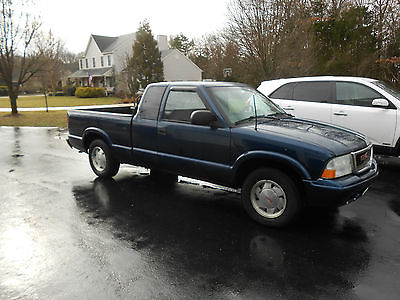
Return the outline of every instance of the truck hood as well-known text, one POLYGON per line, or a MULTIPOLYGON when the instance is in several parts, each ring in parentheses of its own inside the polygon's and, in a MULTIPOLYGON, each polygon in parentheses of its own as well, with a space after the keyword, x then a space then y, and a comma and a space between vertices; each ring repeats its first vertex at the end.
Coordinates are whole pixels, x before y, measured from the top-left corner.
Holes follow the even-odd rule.
MULTIPOLYGON (((366 138, 362 135, 353 131, 327 124, 298 118, 284 118, 280 119, 264 119, 260 120, 257 127, 260 133, 276 134, 286 138, 291 138, 306 143, 325 148, 331 151, 336 155, 340 155, 364 148, 368 145, 366 138)), ((254 125, 245 127, 254 129, 254 125)))

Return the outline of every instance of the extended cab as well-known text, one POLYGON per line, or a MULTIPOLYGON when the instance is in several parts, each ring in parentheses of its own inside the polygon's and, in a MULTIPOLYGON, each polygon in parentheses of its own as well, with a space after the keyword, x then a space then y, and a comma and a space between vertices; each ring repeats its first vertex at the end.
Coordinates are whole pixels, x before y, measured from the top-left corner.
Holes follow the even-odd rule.
POLYGON ((151 84, 146 89, 138 109, 128 106, 117 106, 108 108, 72 110, 68 111, 69 125, 68 145, 89 154, 90 166, 99 177, 110 177, 116 175, 122 162, 150 168, 152 173, 180 175, 201 179, 234 188, 241 188, 242 200, 245 209, 254 220, 272 226, 282 226, 288 224, 301 210, 305 205, 340 206, 355 200, 365 192, 378 172, 371 145, 363 135, 330 125, 296 118, 286 113, 260 93, 246 85, 235 83, 180 82, 151 84))

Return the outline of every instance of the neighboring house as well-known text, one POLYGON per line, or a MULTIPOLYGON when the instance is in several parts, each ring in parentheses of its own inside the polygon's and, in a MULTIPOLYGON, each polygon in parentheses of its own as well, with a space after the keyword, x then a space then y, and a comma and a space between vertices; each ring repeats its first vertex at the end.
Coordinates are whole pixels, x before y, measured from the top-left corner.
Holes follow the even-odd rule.
MULTIPOLYGON (((114 84, 113 76, 122 72, 126 57, 132 55, 132 48, 137 34, 133 33, 116 37, 110 37, 95 35, 92 34, 89 41, 83 56, 79 61, 79 70, 68 76, 69 80, 81 86, 87 86, 104 87, 109 93, 114 90, 114 84)), ((167 36, 161 35, 157 37, 158 47, 161 53, 161 57, 164 67, 164 79, 167 81, 198 81, 202 79, 202 70, 189 59, 181 52, 175 49, 169 49, 168 45, 167 36)))

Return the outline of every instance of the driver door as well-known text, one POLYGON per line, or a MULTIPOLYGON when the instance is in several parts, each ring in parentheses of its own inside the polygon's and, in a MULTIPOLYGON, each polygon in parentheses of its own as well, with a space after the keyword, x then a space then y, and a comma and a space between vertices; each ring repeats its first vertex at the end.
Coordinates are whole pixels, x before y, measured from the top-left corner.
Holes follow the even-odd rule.
POLYGON ((200 91, 195 87, 191 88, 183 87, 181 88, 173 88, 169 90, 158 124, 157 133, 157 138, 158 150, 160 157, 159 161, 161 169, 172 170, 180 174, 188 176, 206 179, 215 178, 221 178, 222 174, 227 171, 230 154, 230 128, 213 128, 209 126, 193 125, 190 121, 190 116, 193 111, 198 110, 211 110, 205 100, 200 91))

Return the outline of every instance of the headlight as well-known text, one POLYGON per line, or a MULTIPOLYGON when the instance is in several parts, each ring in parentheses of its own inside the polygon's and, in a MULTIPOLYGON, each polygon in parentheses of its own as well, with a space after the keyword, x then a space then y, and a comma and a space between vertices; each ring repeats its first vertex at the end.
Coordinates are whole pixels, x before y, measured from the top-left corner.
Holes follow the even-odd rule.
POLYGON ((328 162, 322 175, 321 178, 328 179, 336 178, 344 176, 352 173, 353 171, 353 158, 351 154, 347 154, 342 156, 336 157, 332 159, 328 162))

